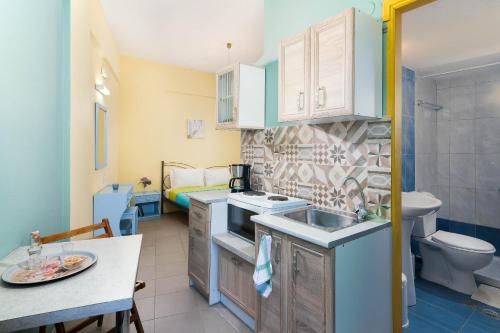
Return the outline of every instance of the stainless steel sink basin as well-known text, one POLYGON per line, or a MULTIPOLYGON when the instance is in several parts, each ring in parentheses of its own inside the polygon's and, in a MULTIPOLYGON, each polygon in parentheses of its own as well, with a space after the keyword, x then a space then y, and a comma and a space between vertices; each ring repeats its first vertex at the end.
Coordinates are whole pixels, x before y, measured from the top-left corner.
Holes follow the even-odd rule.
POLYGON ((303 208, 297 209, 283 213, 277 214, 297 222, 303 223, 329 232, 333 232, 342 229, 355 225, 359 222, 356 214, 347 213, 314 208, 312 207, 303 208))

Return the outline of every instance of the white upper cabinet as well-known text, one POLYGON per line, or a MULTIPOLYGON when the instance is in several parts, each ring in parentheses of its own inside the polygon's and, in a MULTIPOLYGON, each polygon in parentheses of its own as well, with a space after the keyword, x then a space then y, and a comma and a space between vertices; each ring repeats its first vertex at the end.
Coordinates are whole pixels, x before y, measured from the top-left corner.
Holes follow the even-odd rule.
POLYGON ((307 113, 309 101, 309 69, 310 63, 309 40, 309 32, 307 31, 282 41, 279 56, 279 75, 281 84, 279 86, 279 102, 280 106, 279 121, 283 121, 302 120, 307 118, 307 113))
POLYGON ((237 129, 241 128, 250 129, 259 129, 264 128, 265 114, 265 72, 263 68, 238 63, 216 74, 216 129, 237 129))
POLYGON ((370 16, 352 8, 311 27, 304 32, 304 67, 286 65, 286 56, 288 44, 286 39, 281 45, 280 56, 280 69, 285 71, 285 75, 280 75, 280 100, 285 102, 279 106, 279 121, 300 120, 308 120, 312 122, 328 122, 381 117, 382 111, 382 24, 370 16), (289 116, 292 108, 285 103, 292 98, 292 93, 287 91, 292 86, 295 90, 298 85, 296 77, 303 77, 306 87, 303 91, 305 96, 299 98, 300 116, 294 117, 289 116), (301 100, 307 101, 302 108, 301 100))
POLYGON ((312 59, 311 66, 311 89, 312 101, 310 110, 312 118, 348 115, 353 113, 352 87, 353 61, 353 10, 349 11, 313 26, 311 29, 311 55, 312 59))

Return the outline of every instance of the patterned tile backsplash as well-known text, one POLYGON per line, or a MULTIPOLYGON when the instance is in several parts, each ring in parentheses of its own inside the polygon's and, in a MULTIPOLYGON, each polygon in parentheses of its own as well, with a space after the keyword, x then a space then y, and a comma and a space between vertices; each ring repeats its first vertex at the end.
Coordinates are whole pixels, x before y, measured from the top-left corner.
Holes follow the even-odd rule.
POLYGON ((241 161, 252 165, 252 187, 266 191, 304 198, 311 201, 315 206, 352 212, 362 201, 352 181, 343 187, 343 180, 348 176, 355 177, 363 187, 369 210, 385 217, 390 217, 391 124, 389 120, 378 120, 376 121, 356 121, 314 125, 302 125, 272 128, 261 130, 241 130, 241 161))

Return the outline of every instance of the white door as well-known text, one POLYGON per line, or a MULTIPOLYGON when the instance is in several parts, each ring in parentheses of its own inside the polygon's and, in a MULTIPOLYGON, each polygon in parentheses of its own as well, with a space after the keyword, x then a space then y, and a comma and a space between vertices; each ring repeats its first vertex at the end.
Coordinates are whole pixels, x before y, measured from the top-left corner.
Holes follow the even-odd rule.
POLYGON ((312 118, 339 116, 353 114, 353 42, 354 10, 350 9, 342 13, 311 27, 311 101, 310 112, 312 118))
POLYGON ((288 121, 304 119, 308 118, 309 94, 309 72, 310 62, 309 39, 309 30, 281 42, 279 61, 279 81, 279 106, 278 121, 288 121))

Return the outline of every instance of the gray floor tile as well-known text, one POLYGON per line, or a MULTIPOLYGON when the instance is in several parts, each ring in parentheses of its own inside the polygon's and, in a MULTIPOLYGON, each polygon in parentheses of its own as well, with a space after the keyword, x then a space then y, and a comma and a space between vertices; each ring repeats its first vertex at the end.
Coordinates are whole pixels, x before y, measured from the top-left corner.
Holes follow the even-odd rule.
POLYGON ((219 312, 215 309, 210 309, 206 310, 200 311, 201 317, 203 324, 203 328, 205 333, 237 333, 238 331, 226 321, 224 319, 219 312))
POLYGON ((155 320, 155 332, 160 333, 203 333, 203 327, 201 318, 200 314, 197 310, 196 312, 188 313, 177 314, 155 320))
POLYGON ((179 275, 185 275, 187 278, 187 259, 183 260, 185 261, 181 261, 173 263, 166 265, 156 265, 155 269, 156 277, 157 279, 162 278, 179 275))
POLYGON ((155 297, 150 297, 148 298, 139 299, 135 300, 135 302, 137 307, 142 321, 150 320, 155 318, 155 297))
POLYGON ((158 279, 156 281, 156 296, 170 293, 189 289, 188 278, 184 275, 179 275, 158 279))
POLYGON ((200 301, 194 291, 188 290, 162 295, 156 296, 155 309, 155 318, 159 318, 182 313, 197 312, 199 307, 200 301))

